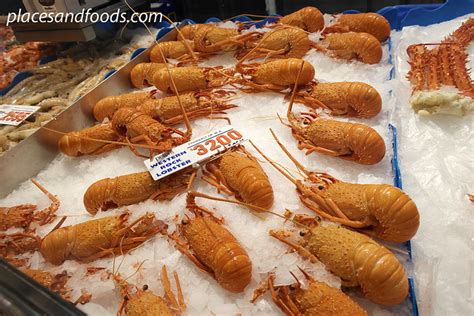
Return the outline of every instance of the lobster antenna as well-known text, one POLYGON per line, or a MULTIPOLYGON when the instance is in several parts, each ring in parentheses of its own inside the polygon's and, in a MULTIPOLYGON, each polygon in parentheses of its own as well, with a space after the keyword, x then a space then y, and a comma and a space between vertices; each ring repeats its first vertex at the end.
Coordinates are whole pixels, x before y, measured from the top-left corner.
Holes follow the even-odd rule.
POLYGON ((142 261, 141 262, 135 271, 135 273, 134 271, 131 275, 124 279, 124 281, 126 281, 132 277, 139 272, 139 271, 145 262, 149 260, 147 259, 145 259, 142 261))
POLYGON ((60 228, 67 218, 67 216, 63 216, 60 221, 56 224, 50 232, 50 233, 60 228))
MULTIPOLYGON (((232 17, 226 18, 228 19, 223 20, 224 22, 240 17, 246 17, 263 18, 280 18, 276 16, 261 15, 249 14, 244 13, 232 17)), ((256 22, 258 21, 254 21, 252 22, 256 22)))
MULTIPOLYGON (((123 263, 125 258, 122 247, 125 236, 122 236, 121 240, 120 238, 120 245, 119 247, 121 254, 122 259, 121 260, 118 266, 116 271, 113 270, 114 276, 115 274, 115 273, 119 271, 123 263)), ((114 254, 114 259, 113 263, 115 266, 115 260, 116 256, 114 254)))
MULTIPOLYGON (((120 146, 136 147, 148 149, 154 149, 159 150, 160 148, 156 146, 154 146, 143 144, 138 144, 116 141, 106 140, 93 138, 79 135, 80 136, 73 136, 85 140, 89 140, 102 143, 111 144, 122 145, 120 146)), ((41 128, 46 130, 52 132, 62 135, 65 135, 69 133, 59 131, 43 126, 41 128)))
POLYGON ((270 127, 270 131, 275 140, 280 147, 285 153, 288 157, 294 164, 298 169, 307 175, 309 174, 309 173, 303 165, 292 155, 290 153, 287 149, 280 141, 277 137, 273 130, 270 127))
POLYGON ((167 270, 166 265, 163 265, 161 271, 161 278, 165 294, 165 297, 176 310, 180 312, 180 306, 174 294, 171 289, 171 284, 169 279, 167 270))
POLYGON ((288 220, 292 222, 297 225, 304 227, 305 229, 309 229, 311 228, 290 218, 288 218, 282 215, 265 209, 254 205, 243 202, 216 197, 205 194, 200 192, 195 191, 191 191, 187 194, 195 197, 199 197, 208 199, 218 201, 234 204, 245 206, 260 212, 263 212, 271 214, 281 218, 285 220, 288 220))
POLYGON ((297 266, 299 270, 300 270, 307 280, 314 281, 314 278, 302 268, 298 265, 297 266))
POLYGON ((262 45, 265 39, 265 36, 262 37, 262 38, 253 49, 252 49, 245 55, 239 60, 238 61, 235 67, 237 68, 235 69, 239 69, 241 64, 242 64, 244 60, 250 56, 253 51, 255 51, 258 47, 262 45))
POLYGON ((289 271, 289 272, 293 277, 296 281, 298 285, 298 287, 301 287, 301 284, 299 280, 296 276, 292 271, 289 271))
MULTIPOLYGON (((184 37, 180 30, 175 26, 173 21, 166 16, 165 14, 161 14, 161 17, 166 19, 176 30, 181 37, 184 38, 184 37)), ((183 41, 185 46, 191 55, 194 60, 197 60, 197 58, 194 53, 194 52, 186 41, 183 41)), ((127 0, 124 0, 125 3, 135 15, 137 13, 130 5, 127 0)), ((152 37, 156 40, 151 31, 148 27, 144 22, 141 22, 145 27, 152 37)), ((142 12, 145 13, 156 13, 154 12, 142 12)), ((127 26, 129 22, 126 22, 128 23, 124 26, 127 26)), ((123 28, 121 33, 122 35, 123 30, 123 28)))
POLYGON ((286 170, 284 170, 284 168, 280 166, 274 161, 267 156, 250 140, 249 141, 251 144, 259 153, 261 155, 278 171, 294 184, 296 185, 296 181, 298 181, 286 170))
MULTIPOLYGON (((192 133, 192 128, 188 117, 183 105, 173 77, 168 64, 167 60, 164 55, 161 49, 159 50, 161 55, 161 56, 165 62, 165 66, 175 93, 178 100, 179 105, 183 113, 184 118, 187 131, 187 133, 192 133)), ((142 23, 152 37, 156 44, 158 44, 158 42, 153 34, 146 24, 146 23, 142 22, 142 23)), ((169 21, 178 32, 181 36, 183 36, 181 32, 179 30, 174 24, 166 15, 162 14, 163 17, 169 21)), ((126 5, 131 9, 134 14, 138 14, 137 13, 129 4, 127 0, 125 0, 126 5)), ((196 59, 194 54, 192 53, 192 57, 196 59)), ((187 43, 185 43, 186 47, 187 43)))
POLYGON ((291 114, 294 101, 295 98, 298 85, 298 82, 304 66, 304 60, 302 60, 300 69, 299 70, 297 75, 296 80, 292 93, 288 108, 287 113, 287 117, 291 114))

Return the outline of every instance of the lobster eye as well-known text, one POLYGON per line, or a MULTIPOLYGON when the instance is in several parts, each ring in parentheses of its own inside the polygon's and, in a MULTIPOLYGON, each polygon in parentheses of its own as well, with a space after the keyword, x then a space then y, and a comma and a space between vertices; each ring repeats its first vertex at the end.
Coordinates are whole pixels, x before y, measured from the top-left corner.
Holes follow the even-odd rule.
POLYGON ((146 284, 145 285, 144 284, 142 288, 144 291, 148 290, 148 285, 146 284))
POLYGON ((188 218, 187 220, 186 218, 182 220, 181 223, 183 225, 187 225, 189 223, 188 218))
POLYGON ((304 231, 300 231, 299 233, 300 237, 301 235, 302 237, 306 235, 306 232, 304 231))
POLYGON ((324 188, 324 186, 323 185, 319 185, 318 188, 319 190, 323 190, 324 188))
POLYGON ((298 288, 293 284, 292 284, 289 286, 290 290, 294 290, 298 288))

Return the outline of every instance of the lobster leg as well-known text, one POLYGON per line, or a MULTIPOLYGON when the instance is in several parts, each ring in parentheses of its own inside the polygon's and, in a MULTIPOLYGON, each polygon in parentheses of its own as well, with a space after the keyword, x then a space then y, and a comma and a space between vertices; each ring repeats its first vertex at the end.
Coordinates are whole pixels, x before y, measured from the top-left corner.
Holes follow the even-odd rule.
POLYGON ((285 286, 281 288, 281 289, 283 296, 286 302, 285 306, 286 305, 292 311, 294 315, 298 315, 299 313, 299 312, 298 308, 294 302, 291 298, 289 294, 288 288, 289 287, 285 286))
POLYGON ((250 302, 254 304, 256 300, 264 294, 270 289, 270 282, 269 280, 272 275, 272 273, 269 273, 268 277, 259 283, 258 287, 254 290, 253 295, 253 296, 250 302))
POLYGON ((206 165, 206 169, 211 169, 209 170, 204 170, 203 173, 202 180, 203 180, 213 186, 216 187, 219 193, 222 191, 227 194, 230 195, 234 195, 234 193, 231 189, 226 182, 224 177, 220 171, 216 167, 211 164, 206 165))
POLYGON ((272 91, 277 92, 281 91, 286 89, 286 87, 273 84, 257 84, 251 81, 244 79, 243 83, 240 84, 251 86, 250 87, 252 88, 240 88, 240 90, 247 93, 272 91))
POLYGON ((51 202, 50 206, 46 208, 35 214, 34 218, 36 219, 34 220, 40 220, 40 225, 44 225, 51 222, 55 217, 56 216, 55 214, 60 205, 60 202, 56 196, 52 194, 48 191, 39 183, 34 179, 30 179, 43 193, 47 195, 51 202))
MULTIPOLYGON (((204 117, 209 116, 215 114, 226 114, 225 110, 221 110, 213 111, 212 107, 208 107, 204 108, 187 112, 187 115, 189 119, 200 117, 204 117)), ((163 121, 164 124, 169 125, 174 125, 182 122, 183 120, 183 115, 178 115, 163 121)), ((229 107, 227 108, 231 108, 233 107, 229 107)))
POLYGON ((304 257, 308 259, 313 263, 319 262, 319 260, 312 254, 306 249, 303 247, 284 238, 284 232, 282 231, 278 231, 270 230, 269 234, 273 237, 288 245, 292 248, 294 249, 304 257))
POLYGON ((193 193, 195 192, 191 192, 187 194, 186 207, 194 213, 200 215, 199 213, 204 213, 208 215, 214 220, 217 222, 222 224, 224 222, 223 218, 219 218, 215 216, 213 212, 205 208, 198 205, 195 201, 196 195, 193 193))
POLYGON ((173 276, 175 280, 177 290, 178 294, 178 302, 181 309, 181 310, 185 310, 186 308, 186 304, 185 304, 183 295, 180 283, 179 277, 176 271, 173 271, 173 276))
POLYGON ((313 97, 303 96, 296 96, 294 101, 298 103, 301 103, 314 109, 315 108, 321 108, 325 109, 330 110, 332 114, 337 115, 343 115, 346 113, 342 111, 336 111, 332 109, 326 105, 322 102, 313 97))
POLYGON ((333 216, 323 211, 318 207, 313 204, 313 201, 306 197, 301 197, 300 199, 304 205, 316 213, 323 218, 332 221, 351 227, 356 228, 362 228, 366 227, 370 225, 370 223, 358 221, 354 221, 346 219, 333 216))
POLYGON ((316 151, 316 152, 327 155, 336 157, 345 156, 349 155, 351 153, 342 153, 332 150, 324 148, 319 146, 315 146, 306 142, 299 142, 297 147, 301 150, 307 150, 305 154, 308 155, 316 151))
POLYGON ((165 293, 165 297, 175 310, 179 312, 180 310, 181 312, 180 307, 176 298, 173 292, 172 293, 170 282, 168 277, 167 270, 165 265, 163 265, 161 274, 161 278, 163 287, 165 293))
POLYGON ((291 316, 295 315, 296 316, 291 310, 283 301, 279 296, 277 290, 276 292, 275 287, 273 283, 273 276, 270 276, 268 280, 268 285, 270 289, 272 298, 276 305, 282 309, 286 315, 291 316))

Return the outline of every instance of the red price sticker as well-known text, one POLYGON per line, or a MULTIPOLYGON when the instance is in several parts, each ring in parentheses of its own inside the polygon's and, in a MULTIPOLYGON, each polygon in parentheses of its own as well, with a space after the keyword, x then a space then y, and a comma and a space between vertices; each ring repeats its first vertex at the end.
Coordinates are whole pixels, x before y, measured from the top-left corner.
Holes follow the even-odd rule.
POLYGON ((242 139, 242 135, 238 131, 234 130, 231 130, 221 135, 218 135, 213 138, 207 140, 203 143, 197 145, 191 150, 197 151, 197 155, 201 156, 209 153, 209 151, 214 152, 228 148, 226 146, 230 145, 233 141, 237 141, 242 139))
POLYGON ((32 114, 37 111, 41 107, 37 106, 31 106, 9 105, 0 105, 0 124, 7 125, 11 125, 15 126, 18 125, 25 120, 32 114))

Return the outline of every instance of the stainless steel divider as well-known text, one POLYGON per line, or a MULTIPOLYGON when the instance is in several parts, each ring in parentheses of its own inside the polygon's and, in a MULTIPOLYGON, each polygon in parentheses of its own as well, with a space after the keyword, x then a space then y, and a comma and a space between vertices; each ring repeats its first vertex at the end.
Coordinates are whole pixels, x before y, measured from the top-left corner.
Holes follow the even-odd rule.
MULTIPOLYGON (((10 193, 21 183, 35 176, 49 164, 56 157, 59 152, 57 143, 61 135, 44 129, 40 129, 13 148, 4 153, 0 158, 0 198, 4 197, 10 193)), ((149 53, 152 48, 148 48, 109 77, 74 103, 54 119, 47 123, 46 127, 57 131, 66 132, 77 130, 94 125, 95 121, 92 115, 92 109, 95 103, 106 96, 116 95, 128 92, 133 88, 130 79, 130 73, 133 67, 139 63, 149 61, 149 53)), ((172 30, 157 41, 170 41, 176 38, 176 30, 172 30)))

